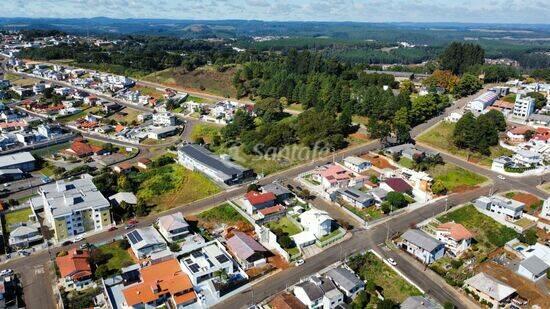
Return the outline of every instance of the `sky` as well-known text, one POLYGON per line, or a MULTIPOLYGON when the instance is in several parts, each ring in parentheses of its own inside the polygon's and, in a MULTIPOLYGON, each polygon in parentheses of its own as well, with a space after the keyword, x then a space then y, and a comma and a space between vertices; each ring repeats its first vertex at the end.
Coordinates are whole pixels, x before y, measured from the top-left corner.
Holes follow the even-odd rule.
POLYGON ((371 22, 447 22, 502 23, 550 23, 550 1, 546 0, 157 0, 156 0, 0 0, 0 17, 29 17, 74 18, 83 17, 87 18, 101 16, 115 18, 146 18, 212 20, 231 19, 249 19, 273 21, 348 21, 371 22))

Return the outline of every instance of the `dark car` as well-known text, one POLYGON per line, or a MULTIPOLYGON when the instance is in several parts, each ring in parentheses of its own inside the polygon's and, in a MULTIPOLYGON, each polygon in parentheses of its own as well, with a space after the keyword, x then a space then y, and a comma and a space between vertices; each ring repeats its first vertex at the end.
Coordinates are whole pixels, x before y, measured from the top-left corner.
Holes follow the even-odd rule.
POLYGON ((109 228, 108 231, 114 231, 118 229, 116 226, 113 226, 109 228))
POLYGON ((62 245, 63 246, 67 246, 73 243, 71 240, 67 240, 63 242, 62 245))

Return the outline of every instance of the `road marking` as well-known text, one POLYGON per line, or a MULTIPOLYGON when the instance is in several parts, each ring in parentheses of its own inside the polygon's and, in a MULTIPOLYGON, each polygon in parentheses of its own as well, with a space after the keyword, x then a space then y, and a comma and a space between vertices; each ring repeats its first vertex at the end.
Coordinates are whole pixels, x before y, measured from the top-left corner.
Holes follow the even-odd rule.
POLYGON ((38 265, 34 267, 34 273, 37 274, 44 274, 45 270, 44 272, 44 266, 42 265, 38 265))

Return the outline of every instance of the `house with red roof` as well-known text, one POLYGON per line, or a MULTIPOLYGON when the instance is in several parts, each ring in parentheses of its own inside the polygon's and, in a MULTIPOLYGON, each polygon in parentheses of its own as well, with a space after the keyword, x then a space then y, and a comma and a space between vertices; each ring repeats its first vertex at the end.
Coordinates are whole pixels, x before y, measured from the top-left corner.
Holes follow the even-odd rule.
POLYGON ((389 178, 382 182, 379 187, 389 192, 393 191, 401 193, 410 193, 412 190, 412 186, 407 183, 404 179, 395 177, 396 178, 389 178))
POLYGON ((236 259, 239 263, 245 270, 251 268, 263 265, 267 262, 266 255, 269 251, 253 238, 247 234, 239 231, 234 231, 232 237, 227 240, 227 246, 230 252, 236 259))
POLYGON ((358 175, 347 169, 338 164, 332 163, 321 168, 317 170, 313 177, 314 180, 321 183, 322 187, 326 190, 333 189, 342 189, 360 184, 362 185, 366 179, 364 176, 358 175))
POLYGON ((133 170, 133 166, 131 163, 127 162, 124 162, 114 166, 113 169, 116 173, 122 174, 126 174, 132 171, 133 170))
POLYGON ((506 134, 510 142, 515 143, 520 143, 526 141, 526 136, 529 132, 534 133, 535 131, 536 130, 532 127, 528 126, 518 126, 508 131, 506 134))
POLYGON ((126 286, 122 290, 124 301, 121 308, 156 308, 164 305, 167 308, 182 308, 196 302, 197 296, 194 291, 192 283, 187 274, 183 272, 177 259, 170 259, 144 267, 139 270, 139 281, 126 286))
POLYGON ((100 155, 106 152, 104 150, 102 147, 94 145, 89 144, 88 141, 81 139, 77 139, 71 144, 70 148, 66 149, 66 153, 81 158, 93 155, 100 155))
POLYGON ((447 250, 450 254, 456 257, 460 256, 462 253, 470 247, 472 240, 474 236, 471 232, 462 225, 458 223, 452 222, 449 222, 438 225, 435 230, 436 234, 436 238, 440 241, 444 243, 447 250))
POLYGON ((56 257, 56 262, 61 278, 60 283, 66 291, 70 290, 86 288, 92 282, 92 273, 89 261, 90 255, 88 250, 71 249, 66 255, 56 257))
POLYGON ((262 209, 274 206, 276 201, 276 195, 272 192, 267 192, 261 193, 257 191, 250 191, 245 194, 244 203, 248 214, 253 215, 258 211, 262 209))
POLYGON ((536 129, 535 134, 533 137, 534 140, 544 142, 544 143, 548 143, 548 141, 550 138, 550 129, 541 127, 540 127, 536 129))

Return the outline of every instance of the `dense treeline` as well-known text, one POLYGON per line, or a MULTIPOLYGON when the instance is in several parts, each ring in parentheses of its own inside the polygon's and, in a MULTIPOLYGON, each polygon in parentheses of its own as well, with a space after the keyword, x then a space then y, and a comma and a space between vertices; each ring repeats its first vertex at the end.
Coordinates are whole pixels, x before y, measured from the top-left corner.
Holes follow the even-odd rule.
POLYGON ((455 74, 463 74, 467 68, 474 65, 481 65, 484 63, 485 51, 478 45, 468 43, 452 42, 443 52, 440 56, 440 65, 443 70, 449 70, 455 74))
POLYGON ((490 147, 498 144, 499 139, 498 134, 506 129, 506 122, 502 113, 496 110, 492 110, 487 113, 481 115, 476 118, 471 112, 466 113, 456 124, 453 134, 453 141, 456 146, 460 148, 466 148, 472 151, 481 153, 485 155, 490 155, 490 147))

